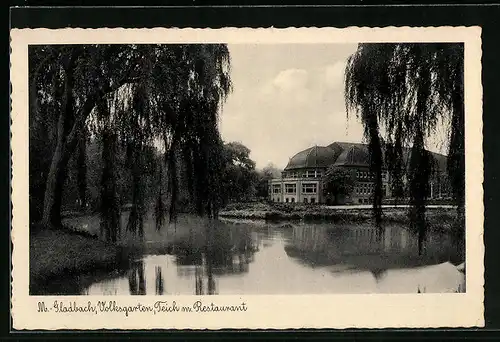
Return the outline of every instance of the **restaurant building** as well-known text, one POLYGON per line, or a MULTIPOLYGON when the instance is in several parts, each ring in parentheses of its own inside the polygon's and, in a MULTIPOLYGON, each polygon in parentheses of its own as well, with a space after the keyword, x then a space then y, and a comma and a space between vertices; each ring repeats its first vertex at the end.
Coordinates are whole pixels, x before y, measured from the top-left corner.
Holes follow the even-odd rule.
MULTIPOLYGON (((336 203, 351 204, 370 204, 374 190, 374 178, 369 169, 369 153, 367 144, 355 143, 335 142, 327 146, 315 146, 299 152, 290 159, 280 178, 272 179, 269 184, 269 199, 274 202, 297 203, 322 203, 331 204, 336 199, 325 196, 323 190, 324 184, 323 177, 327 169, 332 165, 348 171, 354 181, 353 191, 346 196, 337 199, 336 203)), ((435 177, 431 180, 429 198, 441 198, 449 196, 446 184, 446 156, 435 153, 431 153, 437 163, 438 169, 435 177)), ((385 165, 382 170, 382 192, 385 199, 392 198, 390 177, 385 165)), ((411 149, 404 149, 404 161, 407 165, 411 149)), ((407 179, 402 179, 405 184, 407 179)))

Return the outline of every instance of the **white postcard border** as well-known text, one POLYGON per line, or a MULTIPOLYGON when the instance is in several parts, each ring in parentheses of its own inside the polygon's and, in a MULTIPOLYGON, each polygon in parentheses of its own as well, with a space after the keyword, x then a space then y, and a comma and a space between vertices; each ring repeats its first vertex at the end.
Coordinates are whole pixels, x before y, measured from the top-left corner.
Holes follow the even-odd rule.
POLYGON ((351 27, 346 29, 324 28, 253 29, 247 28, 200 29, 108 29, 11 29, 12 169, 12 265, 12 316, 15 329, 149 329, 156 328, 201 329, 242 328, 254 329, 265 328, 283 329, 288 328, 332 328, 475 327, 484 326, 483 307, 484 264, 483 224, 484 220, 483 187, 481 51, 481 29, 477 27, 442 27, 412 28, 408 27, 364 28, 351 27), (215 312, 205 313, 166 313, 153 315, 144 313, 130 313, 128 317, 121 313, 87 315, 83 314, 37 313, 37 303, 42 300, 49 304, 55 301, 76 301, 83 305, 88 301, 113 300, 123 305, 135 305, 139 302, 153 304, 159 296, 29 296, 29 206, 28 89, 28 44, 111 43, 186 43, 219 42, 249 44, 380 42, 465 42, 466 168, 466 293, 454 294, 295 295, 227 296, 162 296, 162 300, 174 300, 180 305, 189 306, 199 299, 206 304, 235 305, 245 302, 248 311, 232 313, 215 312))

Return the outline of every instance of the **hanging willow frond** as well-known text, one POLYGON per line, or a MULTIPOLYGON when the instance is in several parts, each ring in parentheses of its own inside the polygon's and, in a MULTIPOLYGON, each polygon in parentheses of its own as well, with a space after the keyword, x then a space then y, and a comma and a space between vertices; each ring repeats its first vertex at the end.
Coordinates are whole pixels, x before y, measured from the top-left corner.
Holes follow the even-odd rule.
MULTIPOLYGON (((223 103, 231 90, 230 63, 229 50, 225 44, 91 44, 87 45, 36 46, 30 49, 30 65, 43 65, 47 72, 38 74, 36 67, 30 69, 30 77, 35 81, 30 89, 31 111, 36 120, 40 120, 41 113, 59 113, 64 110, 68 113, 65 118, 65 154, 74 154, 78 134, 85 125, 89 136, 100 138, 111 132, 117 139, 116 151, 121 157, 126 149, 127 161, 133 181, 132 210, 128 225, 131 230, 141 232, 142 218, 145 213, 145 198, 150 190, 143 181, 156 171, 153 162, 160 152, 164 155, 170 187, 169 204, 158 206, 157 218, 161 221, 163 208, 168 207, 170 219, 176 219, 178 209, 180 172, 172 171, 180 167, 179 151, 188 151, 182 161, 184 169, 188 171, 187 175, 192 203, 201 203, 209 208, 210 216, 218 210, 217 193, 212 192, 218 180, 216 173, 221 171, 212 167, 213 159, 217 159, 221 144, 218 127, 218 117, 223 103), (72 75, 70 87, 65 87, 66 75, 72 75)), ((197 205, 197 213, 204 215, 208 209, 201 210, 202 205, 197 205)))
MULTIPOLYGON (((363 123, 365 136, 369 142, 370 152, 375 163, 379 163, 377 142, 380 132, 384 132, 384 139, 390 147, 386 156, 386 162, 400 192, 401 173, 410 172, 409 178, 413 191, 412 204, 419 207, 427 195, 422 184, 428 177, 430 164, 420 159, 421 164, 406 168, 402 165, 404 157, 403 148, 413 145, 414 154, 421 155, 429 138, 434 135, 440 122, 450 122, 449 152, 447 165, 449 176, 453 183, 454 196, 459 208, 464 206, 464 113, 463 90, 463 43, 442 43, 438 44, 416 43, 388 43, 386 44, 359 44, 357 50, 348 60, 345 72, 345 97, 348 114, 354 112, 363 123)), ((374 208, 379 205, 380 199, 375 196, 374 208)))

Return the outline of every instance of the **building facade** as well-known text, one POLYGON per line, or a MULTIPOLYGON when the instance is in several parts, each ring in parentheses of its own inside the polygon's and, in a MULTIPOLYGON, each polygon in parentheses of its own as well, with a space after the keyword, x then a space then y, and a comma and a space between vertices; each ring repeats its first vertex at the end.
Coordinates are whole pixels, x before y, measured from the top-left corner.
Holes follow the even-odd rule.
MULTIPOLYGON (((282 174, 281 178, 272 179, 269 183, 269 199, 274 202, 295 203, 317 203, 370 204, 374 190, 374 178, 369 169, 369 154, 367 145, 358 143, 335 142, 327 146, 315 146, 299 152, 290 159, 282 174), (348 172, 354 181, 353 191, 348 195, 337 199, 325 196, 323 177, 331 164, 348 172)), ((431 180, 429 198, 443 197, 448 195, 443 177, 431 180)), ((384 198, 388 199, 392 197, 390 176, 385 166, 382 171, 382 191, 384 198)), ((432 153, 438 165, 438 175, 444 175, 446 156, 432 153)), ((409 149, 405 153, 405 160, 409 158, 409 149)))

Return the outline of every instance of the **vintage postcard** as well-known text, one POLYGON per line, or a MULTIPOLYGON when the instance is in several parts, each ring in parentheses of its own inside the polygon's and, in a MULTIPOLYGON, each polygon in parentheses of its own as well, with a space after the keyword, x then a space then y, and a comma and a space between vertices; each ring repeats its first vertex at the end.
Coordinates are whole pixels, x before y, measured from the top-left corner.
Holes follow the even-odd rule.
POLYGON ((380 328, 483 327, 483 187, 481 47, 481 27, 392 27, 382 28, 344 28, 104 29, 11 29, 12 141, 12 316, 14 329, 65 329, 380 328))

